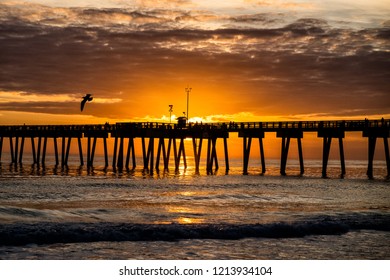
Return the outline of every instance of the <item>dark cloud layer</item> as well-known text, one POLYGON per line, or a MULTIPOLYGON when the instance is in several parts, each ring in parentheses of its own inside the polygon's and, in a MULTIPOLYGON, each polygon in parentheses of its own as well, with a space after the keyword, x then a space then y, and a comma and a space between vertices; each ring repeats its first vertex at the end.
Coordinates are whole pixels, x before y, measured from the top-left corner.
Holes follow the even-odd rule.
MULTIPOLYGON (((277 28, 268 28, 266 24, 281 20, 281 16, 261 14, 220 18, 202 13, 194 14, 183 11, 104 9, 63 9, 57 12, 44 7, 35 18, 0 5, 0 92, 21 92, 48 95, 48 102, 0 102, 0 110, 58 113, 63 113, 64 109, 76 114, 77 110, 72 102, 66 105, 50 102, 50 95, 57 94, 76 96, 87 91, 104 98, 111 98, 120 94, 124 104, 137 106, 152 93, 145 92, 145 85, 155 83, 156 87, 190 81, 207 85, 224 85, 232 90, 225 95, 238 98, 241 111, 276 114, 279 108, 293 114, 314 114, 319 113, 337 115, 388 114, 390 106, 390 76, 389 27, 362 30, 334 28, 322 19, 304 18, 277 28), (222 20, 228 27, 215 29, 199 28, 191 23, 204 20, 222 20), (242 23, 252 23, 249 27, 242 27, 242 23)), ((109 104, 97 104, 93 109, 93 115, 117 117, 129 112, 109 104)))

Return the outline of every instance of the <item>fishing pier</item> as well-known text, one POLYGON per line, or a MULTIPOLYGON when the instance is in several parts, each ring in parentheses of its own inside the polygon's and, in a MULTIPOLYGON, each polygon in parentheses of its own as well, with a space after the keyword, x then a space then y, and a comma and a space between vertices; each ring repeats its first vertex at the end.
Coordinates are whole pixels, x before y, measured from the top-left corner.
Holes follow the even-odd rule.
POLYGON ((207 174, 211 174, 219 168, 216 145, 218 140, 222 138, 226 173, 229 169, 228 138, 230 133, 238 133, 238 137, 242 138, 243 164, 243 174, 248 174, 248 168, 251 149, 253 139, 257 139, 259 144, 262 174, 266 172, 266 165, 263 140, 268 132, 274 132, 281 142, 280 173, 285 176, 290 143, 292 139, 297 141, 300 169, 300 173, 304 175, 304 159, 302 149, 302 142, 305 132, 316 132, 318 137, 323 139, 322 164, 322 176, 327 177, 327 168, 332 140, 335 139, 338 143, 342 176, 346 173, 343 141, 346 132, 361 132, 363 137, 368 139, 368 153, 367 176, 373 179, 373 163, 376 144, 378 138, 383 139, 385 156, 387 168, 387 176, 390 177, 390 159, 388 141, 390 133, 390 119, 370 120, 334 121, 259 122, 199 123, 181 123, 176 124, 151 122, 145 123, 126 123, 87 125, 4 125, 0 126, 0 163, 4 142, 9 140, 9 151, 11 155, 11 164, 22 164, 25 145, 30 144, 33 164, 45 166, 48 142, 53 143, 56 166, 67 167, 71 145, 76 142, 81 165, 93 167, 97 141, 103 141, 105 167, 112 166, 114 170, 135 169, 137 152, 142 153, 143 169, 152 173, 161 169, 168 170, 169 162, 173 156, 175 169, 178 170, 181 161, 187 168, 186 152, 184 142, 185 138, 192 140, 193 152, 196 172, 199 172, 203 142, 207 142, 206 165, 207 174), (107 138, 113 138, 114 142, 113 152, 109 153, 107 146, 107 138), (142 151, 137 151, 133 141, 137 138, 141 139, 142 151), (83 151, 82 138, 87 138, 86 158, 83 151))

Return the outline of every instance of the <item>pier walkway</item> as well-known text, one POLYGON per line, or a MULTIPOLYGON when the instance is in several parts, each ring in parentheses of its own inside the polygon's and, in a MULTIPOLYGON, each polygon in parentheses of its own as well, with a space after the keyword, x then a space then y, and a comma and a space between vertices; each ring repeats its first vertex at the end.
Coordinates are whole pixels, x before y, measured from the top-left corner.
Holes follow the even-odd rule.
POLYGON ((281 139, 280 173, 285 176, 289 148, 291 139, 296 139, 298 146, 300 173, 304 174, 304 161, 301 140, 306 132, 316 132, 318 137, 323 139, 322 166, 322 176, 327 177, 327 168, 332 139, 337 139, 340 153, 341 175, 346 173, 343 141, 346 132, 354 131, 361 132, 363 137, 368 139, 368 153, 367 176, 373 179, 373 161, 377 138, 383 138, 385 156, 387 168, 387 176, 390 177, 390 159, 388 141, 390 133, 390 119, 370 120, 332 121, 259 122, 200 123, 178 124, 148 122, 138 123, 131 122, 126 123, 87 125, 4 125, 0 126, 0 163, 3 149, 4 139, 8 138, 12 164, 21 164, 23 160, 24 148, 26 141, 30 142, 33 161, 36 165, 45 165, 48 140, 51 139, 54 146, 55 165, 67 166, 72 140, 77 140, 80 161, 80 165, 84 165, 84 156, 81 139, 87 137, 87 144, 86 163, 89 168, 93 166, 97 140, 101 139, 103 143, 105 166, 109 167, 109 155, 114 170, 131 169, 136 168, 136 151, 134 143, 134 138, 140 138, 142 142, 142 148, 143 168, 151 172, 160 170, 160 159, 162 167, 167 170, 172 153, 176 170, 182 161, 187 168, 186 152, 184 145, 184 139, 192 139, 195 169, 198 173, 200 163, 203 140, 207 140, 206 167, 208 173, 212 173, 219 168, 216 147, 218 138, 223 140, 226 173, 229 169, 228 140, 229 134, 235 132, 243 141, 243 174, 248 174, 248 166, 252 142, 253 138, 259 140, 262 173, 266 172, 263 140, 267 132, 276 132, 276 136, 281 139), (114 138, 114 147, 112 153, 108 155, 107 138, 114 138), (127 148, 125 144, 125 139, 127 139, 127 148))

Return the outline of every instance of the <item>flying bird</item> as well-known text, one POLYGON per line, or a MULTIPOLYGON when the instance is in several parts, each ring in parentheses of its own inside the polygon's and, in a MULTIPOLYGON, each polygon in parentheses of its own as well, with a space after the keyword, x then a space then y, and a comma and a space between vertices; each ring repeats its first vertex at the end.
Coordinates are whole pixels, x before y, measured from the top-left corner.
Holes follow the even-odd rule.
POLYGON ((87 101, 92 101, 93 99, 92 95, 90 94, 86 94, 83 98, 83 100, 81 102, 81 110, 82 112, 87 101))

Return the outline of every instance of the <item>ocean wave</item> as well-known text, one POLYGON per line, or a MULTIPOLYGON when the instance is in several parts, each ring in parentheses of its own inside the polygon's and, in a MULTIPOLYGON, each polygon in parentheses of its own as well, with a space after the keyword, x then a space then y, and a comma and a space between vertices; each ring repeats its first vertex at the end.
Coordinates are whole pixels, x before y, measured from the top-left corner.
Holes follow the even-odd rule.
POLYGON ((373 214, 375 215, 359 215, 359 218, 347 216, 337 217, 318 217, 314 220, 289 223, 251 224, 179 224, 175 223, 169 224, 141 224, 101 222, 95 223, 17 223, 0 225, 0 245, 4 246, 8 245, 13 246, 31 244, 71 243, 109 241, 176 241, 186 239, 219 239, 234 240, 246 238, 300 238, 312 235, 341 235, 353 230, 367 230, 390 231, 390 215, 373 214))

